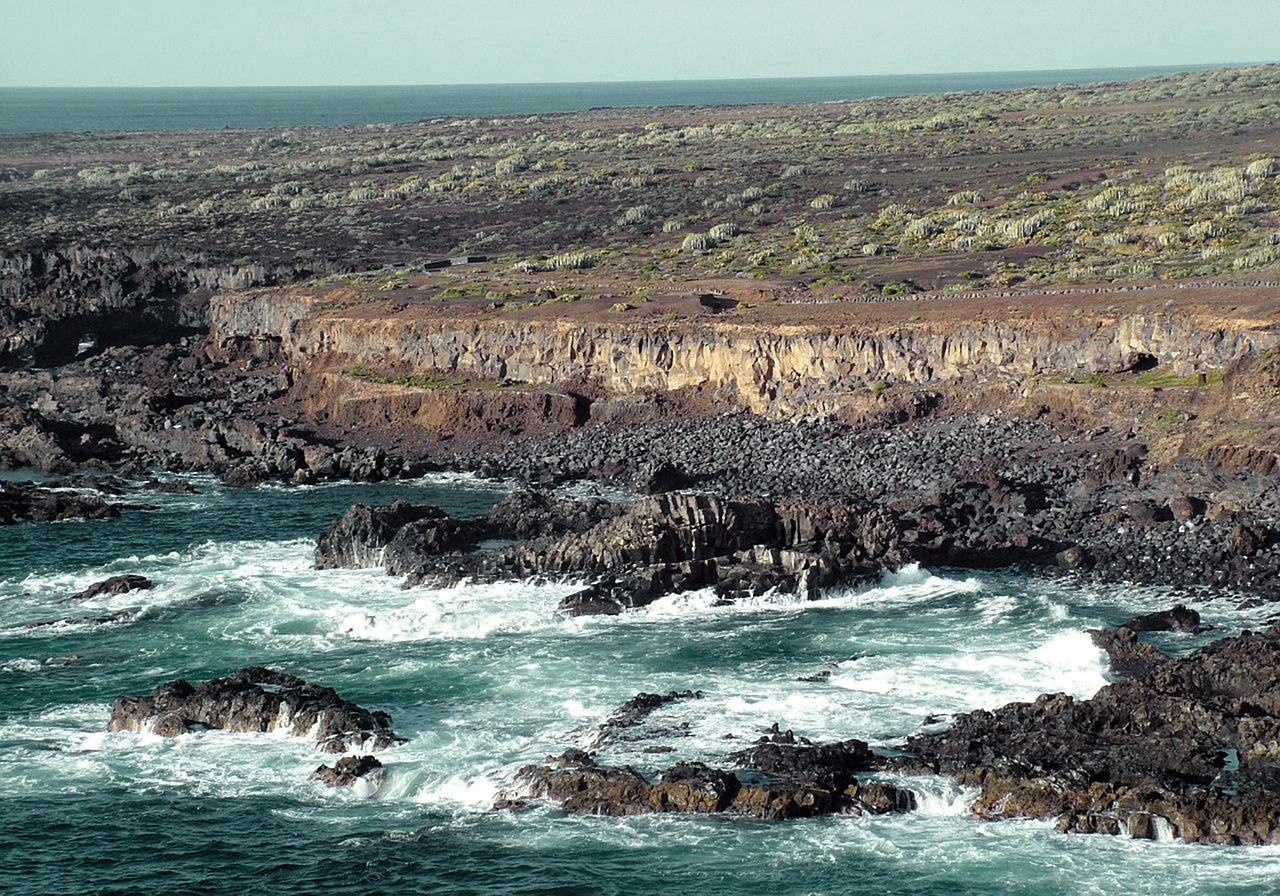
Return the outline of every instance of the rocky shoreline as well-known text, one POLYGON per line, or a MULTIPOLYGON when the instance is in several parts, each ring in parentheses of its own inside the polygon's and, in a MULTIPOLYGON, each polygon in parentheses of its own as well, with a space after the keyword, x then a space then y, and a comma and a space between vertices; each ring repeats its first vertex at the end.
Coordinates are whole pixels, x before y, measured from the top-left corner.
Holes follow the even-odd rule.
MULTIPOLYGON (((1280 598, 1280 495, 1275 454, 1245 446, 1170 453, 1113 408, 1086 422, 1057 410, 1006 407, 1007 399, 924 388, 890 394, 866 415, 767 419, 728 402, 637 394, 545 398, 569 416, 531 419, 516 403, 475 398, 473 412, 512 415, 497 438, 481 423, 442 436, 407 420, 381 419, 353 429, 312 415, 304 398, 317 376, 293 363, 274 334, 218 340, 199 335, 200 315, 178 319, 150 314, 147 344, 116 344, 42 369, 22 363, 0 370, 0 467, 73 477, 60 483, 0 482, 0 525, 145 513, 144 482, 159 470, 212 472, 231 484, 412 478, 436 470, 465 471, 517 483, 518 491, 479 520, 457 520, 430 506, 355 507, 317 540, 317 565, 380 567, 414 585, 537 577, 580 583, 559 609, 565 614, 622 613, 672 593, 710 587, 725 601, 777 590, 807 594, 913 563, 1177 585, 1186 595, 1266 602, 1280 598), (570 482, 627 500, 556 497, 550 490, 570 482)), ((1144 642, 1138 624, 1094 635, 1112 655, 1117 681, 1088 701, 1057 696, 955 718, 946 732, 919 735, 902 744, 902 757, 876 756, 854 739, 837 745, 804 744, 779 731, 716 765, 682 764, 644 771, 602 764, 578 747, 523 769, 510 784, 503 806, 549 797, 570 810, 618 815, 642 812, 727 812, 769 818, 906 811, 910 790, 878 780, 876 774, 943 773, 980 790, 973 812, 983 818, 1031 817, 1055 820, 1063 830, 1220 843, 1269 843, 1280 837, 1274 805, 1271 686, 1279 630, 1231 638, 1182 659, 1169 659, 1144 642), (818 754, 834 761, 838 775, 804 763, 818 754)), ((120 726, 225 726, 186 707, 200 690, 178 684, 122 707, 120 726)), ((348 759, 316 771, 317 779, 345 785, 380 772, 375 759, 348 759)), ((27 326, 9 360, 35 357, 41 331, 27 326)), ((1253 360, 1244 359, 1239 382, 1266 388, 1253 360)), ((83 323, 71 308, 58 345, 83 323)))

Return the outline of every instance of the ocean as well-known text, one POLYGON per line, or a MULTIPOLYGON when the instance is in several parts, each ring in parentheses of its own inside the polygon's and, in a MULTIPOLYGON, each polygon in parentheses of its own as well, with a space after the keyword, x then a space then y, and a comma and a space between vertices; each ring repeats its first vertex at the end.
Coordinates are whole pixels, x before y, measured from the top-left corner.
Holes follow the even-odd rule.
MULTIPOLYGON (((703 696, 660 709, 665 756, 642 752, 650 742, 616 742, 601 749, 600 761, 653 771, 685 758, 713 763, 775 723, 818 741, 859 737, 884 750, 921 728, 929 715, 1002 705, 1056 690, 1087 698, 1107 681, 1106 663, 1085 630, 1170 605, 1162 590, 1088 586, 1006 573, 910 567, 870 583, 831 589, 810 603, 781 595, 720 607, 708 592, 692 592, 614 618, 564 619, 554 609, 570 585, 532 581, 407 590, 382 572, 313 569, 314 537, 352 503, 385 504, 397 499, 437 504, 462 517, 479 515, 506 493, 504 484, 442 475, 408 482, 234 489, 197 475, 191 495, 131 491, 120 520, 0 527, 0 838, 5 854, 0 890, 13 896, 204 893, 657 894, 1159 894, 1263 894, 1280 892, 1280 848, 1245 849, 1060 834, 1048 822, 978 822, 966 816, 968 793, 941 777, 897 779, 916 793, 920 810, 904 815, 768 823, 735 817, 576 817, 544 804, 522 812, 492 811, 493 801, 521 765, 590 743, 597 726, 635 693, 700 690, 703 696), (380 785, 341 790, 306 781, 314 767, 333 760, 302 738, 205 732, 174 739, 106 731, 111 701, 182 676, 196 683, 248 665, 269 665, 336 689, 345 698, 390 713, 406 743, 382 752, 386 775, 380 785), (69 604, 66 598, 96 581, 126 572, 148 576, 153 589, 69 604)), ((1160 646, 1179 652, 1261 621, 1224 600, 1199 608, 1219 629, 1203 636, 1165 636, 1160 646)))
POLYGON ((843 101, 885 96, 1015 89, 1024 87, 1120 81, 1206 68, 1200 65, 1093 69, 815 78, 542 84, 338 87, 128 88, 0 88, 0 133, 159 131, 387 124, 438 118, 544 114, 607 107, 640 107, 843 101))

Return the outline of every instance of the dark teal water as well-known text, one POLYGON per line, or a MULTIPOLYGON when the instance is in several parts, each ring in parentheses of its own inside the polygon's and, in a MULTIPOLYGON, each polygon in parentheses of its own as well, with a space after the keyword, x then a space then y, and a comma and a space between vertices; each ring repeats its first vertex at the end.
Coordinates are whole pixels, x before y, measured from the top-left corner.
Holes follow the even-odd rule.
MULTIPOLYGON (((910 779, 922 809, 904 816, 766 824, 740 818, 573 818, 546 804, 518 814, 489 809, 519 767, 571 746, 600 749, 600 760, 655 771, 683 758, 723 763, 726 752, 775 722, 818 740, 858 736, 884 748, 920 728, 926 715, 1029 699, 1048 689, 1087 695, 1104 683, 1103 663, 1083 630, 1168 601, 1160 592, 1079 588, 1007 575, 907 569, 873 586, 836 589, 811 604, 780 596, 726 608, 695 592, 616 619, 568 620, 553 609, 569 586, 523 582, 409 590, 379 572, 313 570, 314 536, 352 502, 431 501, 463 515, 483 512, 502 492, 468 480, 238 491, 198 478, 196 495, 128 495, 158 505, 108 522, 0 528, 0 890, 7 894, 327 893, 704 894, 1256 894, 1280 891, 1280 850, 1237 850, 1063 835, 1040 823, 981 824, 965 817, 966 793, 943 779, 910 779), (325 758, 303 738, 210 732, 174 739, 106 732, 110 701, 180 676, 198 681, 249 664, 272 665, 329 686, 363 705, 388 711, 408 743, 384 752, 385 780, 341 792, 305 780, 325 758), (652 718, 666 732, 647 741, 595 744, 596 727, 635 692, 701 689, 703 698, 670 705, 652 718), (122 572, 145 574, 156 584, 152 590, 69 605, 64 599, 93 581, 122 572), (655 741, 673 750, 658 757, 642 752, 655 741), (825 683, 798 680, 821 670, 832 673, 825 683)), ((1222 630, 1257 623, 1241 610, 1202 608, 1222 630)))
POLYGON ((1195 66, 1125 68, 818 78, 544 84, 329 87, 177 88, 0 88, 0 133, 202 130, 225 128, 261 128, 400 123, 436 118, 568 112, 600 107, 636 107, 842 101, 885 96, 1014 89, 1035 86, 1121 81, 1200 68, 1195 66))

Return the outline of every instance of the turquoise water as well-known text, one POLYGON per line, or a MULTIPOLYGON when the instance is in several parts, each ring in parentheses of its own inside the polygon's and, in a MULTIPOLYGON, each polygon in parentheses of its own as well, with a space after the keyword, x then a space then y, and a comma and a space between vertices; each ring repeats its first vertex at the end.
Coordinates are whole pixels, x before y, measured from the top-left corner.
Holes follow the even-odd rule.
POLYGON ((834 101, 945 92, 1011 89, 1067 83, 1077 84, 1127 80, 1207 67, 1203 66, 1157 67, 852 77, 692 81, 349 87, 167 88, 0 88, 0 133, 220 129, 399 123, 442 117, 535 114, 578 111, 598 107, 637 107, 834 101))
MULTIPOLYGON (((312 569, 313 537, 352 502, 431 501, 462 514, 477 515, 503 494, 496 486, 456 477, 410 483, 238 491, 198 478, 196 495, 130 494, 158 509, 126 511, 119 521, 0 528, 0 843, 5 846, 2 892, 18 894, 152 893, 568 893, 843 894, 1092 893, 1211 894, 1280 892, 1280 849, 1238 850, 1064 835, 1036 822, 978 823, 965 816, 967 794, 942 778, 909 779, 922 808, 905 816, 766 823, 734 818, 581 818, 545 805, 514 814, 488 808, 520 766, 573 746, 599 749, 601 760, 655 771, 683 758, 715 762, 774 722, 817 740, 858 736, 884 748, 919 729, 927 717, 1063 690, 1085 697, 1106 682, 1103 660, 1083 630, 1170 603, 1158 590, 1084 588, 1007 574, 909 568, 872 585, 834 589, 810 604, 779 597, 721 608, 704 592, 685 595, 616 619, 568 620, 553 611, 568 585, 525 583, 408 590, 379 572, 312 569), (111 700, 180 676, 199 681, 250 664, 270 665, 336 688, 344 697, 390 714, 407 743, 383 753, 383 782, 337 791, 305 780, 325 758, 302 738, 209 732, 172 739, 105 731, 111 700), (657 740, 596 744, 597 726, 636 692, 701 689, 703 698, 669 704, 653 716, 657 740), (150 576, 154 589, 73 605, 61 601, 94 581, 126 571, 150 576), (657 757, 642 751, 655 742, 674 749, 657 757), (823 670, 832 673, 823 683, 797 680, 823 670)), ((1200 609, 1223 633, 1260 621, 1217 601, 1200 609)), ((1166 645, 1187 650, 1207 636, 1166 645)))

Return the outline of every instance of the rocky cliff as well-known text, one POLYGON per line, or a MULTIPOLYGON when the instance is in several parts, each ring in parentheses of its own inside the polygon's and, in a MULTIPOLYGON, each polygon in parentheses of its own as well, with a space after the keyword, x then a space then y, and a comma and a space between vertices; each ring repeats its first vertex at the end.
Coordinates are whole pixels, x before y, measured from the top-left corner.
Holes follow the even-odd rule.
POLYGON ((947 300, 954 314, 860 323, 857 307, 817 315, 820 322, 773 324, 725 314, 676 321, 597 314, 545 318, 493 312, 432 315, 365 307, 343 308, 302 290, 260 290, 215 295, 211 308, 212 337, 217 344, 267 334, 279 336, 283 353, 304 370, 352 363, 402 371, 439 371, 492 382, 514 381, 540 387, 593 388, 611 396, 695 391, 721 410, 744 410, 775 418, 835 414, 855 404, 880 383, 918 386, 1013 384, 1034 376, 1089 376, 1155 368, 1177 377, 1220 371, 1239 359, 1278 347, 1280 337, 1267 320, 1189 309, 1078 312, 1070 315, 984 318, 958 300, 947 300))

